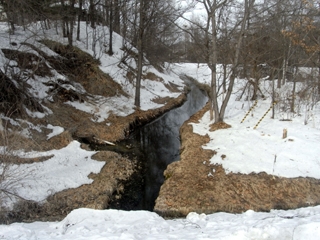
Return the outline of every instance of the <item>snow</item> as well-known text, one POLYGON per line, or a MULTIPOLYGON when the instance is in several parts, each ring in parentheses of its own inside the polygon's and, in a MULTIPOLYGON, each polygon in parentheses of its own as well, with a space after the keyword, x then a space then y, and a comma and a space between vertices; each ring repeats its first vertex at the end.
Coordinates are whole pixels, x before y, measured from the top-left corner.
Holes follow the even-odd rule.
MULTIPOLYGON (((16 192, 23 198, 40 202, 46 199, 50 194, 71 188, 76 188, 84 184, 89 184, 93 182, 93 180, 86 177, 91 173, 99 173, 105 162, 101 162, 90 159, 97 152, 91 151, 86 151, 80 147, 80 143, 76 141, 72 141, 67 147, 58 150, 54 150, 43 152, 31 152, 17 151, 10 153, 13 155, 27 158, 48 157, 48 160, 41 162, 35 162, 31 164, 23 164, 10 166, 11 171, 17 173, 16 177, 18 181, 11 190, 16 192)), ((1 195, 2 200, 7 200, 8 207, 12 206, 13 202, 1 195)), ((0 184, 5 185, 5 180, 0 184)))
POLYGON ((48 134, 47 139, 48 140, 53 137, 57 135, 58 135, 64 131, 64 128, 63 128, 59 126, 54 126, 50 124, 48 124, 47 127, 48 129, 52 129, 52 133, 48 134))
MULTIPOLYGON (((95 112, 96 117, 92 118, 95 121, 102 122, 108 117, 110 113, 121 116, 126 116, 132 113, 135 107, 133 101, 135 94, 135 85, 128 80, 126 76, 129 68, 136 69, 136 63, 132 58, 128 58, 125 52, 122 51, 123 45, 123 41, 121 36, 114 32, 113 35, 113 56, 104 53, 108 50, 106 48, 109 32, 107 28, 99 26, 96 27, 95 33, 91 29, 87 30, 85 24, 81 25, 82 40, 76 42, 75 45, 84 51, 98 58, 101 63, 100 68, 103 72, 107 73, 116 81, 120 84, 125 92, 131 96, 125 100, 123 96, 120 97, 116 96, 110 102, 110 99, 104 99, 100 96, 98 96, 99 101, 101 101, 108 104, 98 104, 102 107, 97 112, 94 106, 88 106, 91 104, 85 103, 86 104, 78 103, 76 107, 74 102, 71 104, 78 109, 88 112, 95 112), (93 34, 97 35, 98 43, 95 49, 88 49, 85 40, 88 36, 91 40, 93 34), (127 65, 122 64, 124 60, 127 65)), ((155 97, 178 97, 180 93, 173 93, 163 85, 172 82, 179 86, 180 90, 182 90, 184 85, 181 80, 174 73, 173 75, 161 73, 152 66, 143 66, 143 73, 154 73, 158 76, 163 78, 163 82, 151 81, 148 79, 143 79, 141 82, 141 110, 148 110, 162 107, 162 104, 157 104, 152 101, 155 97)), ((126 46, 134 52, 138 51, 131 46, 126 46)), ((92 44, 88 43, 90 47, 92 44)))
MULTIPOLYGON (((241 122, 244 118, 251 107, 254 105, 255 101, 237 101, 237 94, 233 94, 226 110, 225 122, 232 126, 231 128, 210 132, 210 124, 211 124, 209 112, 205 113, 198 123, 191 123, 194 132, 201 135, 208 135, 211 141, 202 148, 214 150, 218 153, 212 157, 210 161, 211 164, 221 164, 227 173, 242 173, 244 174, 264 172, 281 177, 293 178, 298 177, 307 177, 320 178, 320 160, 319 156, 320 152, 319 144, 320 136, 320 104, 315 105, 310 113, 306 113, 310 124, 305 125, 304 122, 306 116, 297 114, 293 116, 288 113, 281 111, 279 107, 275 105, 276 111, 274 120, 271 117, 271 111, 264 117, 262 121, 258 124, 261 119, 266 113, 272 104, 270 96, 268 96, 264 99, 259 99, 256 105, 242 123, 241 122), (287 138, 283 139, 283 129, 287 130, 287 138), (291 121, 282 121, 284 118, 291 121), (221 155, 227 156, 222 159, 221 155)), ((201 82, 209 84, 210 80, 209 68, 205 65, 187 64, 180 65, 176 67, 188 75, 200 80, 201 82)), ((234 93, 241 92, 242 83, 242 79, 237 79, 235 86, 234 93)), ((279 94, 286 96, 291 88, 289 82, 288 85, 279 90, 279 94)), ((263 88, 265 92, 270 92, 270 83, 264 83, 263 88)))
POLYGON ((309 126, 294 121, 280 121, 277 119, 270 119, 268 114, 255 130, 254 127, 256 124, 270 106, 270 102, 266 100, 258 103, 252 112, 253 116, 250 114, 241 125, 242 118, 246 115, 245 110, 239 109, 237 114, 231 118, 226 119, 226 122, 232 126, 232 128, 211 132, 209 130, 210 120, 209 111, 204 115, 199 124, 192 124, 195 132, 201 135, 208 134, 211 141, 202 148, 216 150, 218 153, 210 159, 211 164, 222 164, 228 173, 231 172, 248 174, 252 172, 264 172, 277 176, 290 178, 299 177, 309 177, 320 178, 320 170, 319 147, 320 131, 309 126), (288 133, 288 138, 282 139, 283 129, 287 129, 288 133), (220 158, 222 154, 226 155, 225 159, 220 158))
MULTIPOLYGON (((255 212, 251 210, 241 214, 217 213, 208 215, 193 213, 182 219, 165 220, 155 213, 144 211, 131 211, 76 209, 60 222, 15 223, 8 225, 0 225, 0 239, 15 240, 32 239, 79 239, 93 240, 106 239, 132 240, 165 239, 238 239, 318 239, 320 235, 320 206, 289 210, 273 210, 268 213, 255 212)), ((266 99, 259 99, 257 105, 244 121, 240 123, 254 102, 242 100, 238 102, 233 94, 224 119, 232 128, 210 132, 208 127, 212 123, 207 112, 198 123, 192 124, 195 133, 202 135, 208 134, 211 141, 202 148, 215 150, 219 153, 211 158, 210 164, 222 164, 226 171, 243 173, 264 172, 278 176, 292 178, 301 176, 320 178, 319 142, 320 138, 320 104, 309 105, 303 101, 297 102, 297 114, 292 114, 281 110, 282 103, 275 105, 276 117, 272 120, 270 111, 258 126, 253 129, 272 104, 270 96, 270 82, 263 82, 261 87, 266 94, 266 99), (288 138, 282 139, 283 128, 288 130, 288 138), (287 118, 291 121, 279 121, 287 118), (226 156, 223 160, 220 155, 226 156)), ((26 158, 49 157, 46 161, 29 164, 14 165, 12 169, 21 174, 21 181, 14 186, 14 190, 25 198, 41 202, 50 194, 70 188, 75 188, 93 181, 87 177, 91 172, 98 173, 105 164, 91 159, 95 152, 81 149, 79 142, 74 141, 64 148, 43 152, 17 152, 9 153, 26 158)), ((114 35, 114 56, 104 55, 103 41, 94 49, 88 49, 83 35, 75 45, 101 60, 101 69, 115 79, 123 86, 129 97, 117 96, 110 98, 94 95, 91 102, 67 102, 74 107, 92 114, 92 121, 103 122, 111 113, 121 116, 125 116, 133 112, 134 86, 126 77, 126 69, 118 67, 124 55, 121 36, 114 35)), ((144 73, 151 72, 162 78, 162 82, 143 80, 141 92, 141 109, 146 110, 162 107, 151 100, 157 97, 176 97, 180 94, 171 92, 163 85, 171 82, 178 85, 182 90, 183 84, 177 75, 184 73, 204 83, 210 83, 210 71, 204 64, 176 64, 171 66, 174 73, 161 73, 151 67, 144 67, 144 73)), ((29 79, 28 83, 32 86, 31 93, 40 100, 52 100, 48 92, 51 88, 44 84, 50 81, 57 82, 58 78, 68 81, 65 77, 52 70, 53 78, 45 78, 29 79)), ((9 42, 25 42, 25 33, 18 32, 8 38, 5 25, 0 25, 0 48, 15 48, 9 42)), ((64 129, 58 126, 39 126, 26 124, 39 131, 43 128, 51 129, 48 139, 61 133, 64 129)), ((34 31, 29 31, 28 42, 40 47, 42 51, 52 56, 56 54, 35 40, 34 31)), ((97 25, 97 39, 107 37, 109 31, 97 25)), ((84 93, 84 89, 71 83, 67 83, 62 86, 84 93)), ((28 112, 31 117, 41 117, 53 113, 47 108, 44 114, 28 112)), ((237 79, 234 93, 239 93, 243 87, 243 81, 237 79)), ((53 32, 40 32, 60 41, 61 37, 53 32)), ((289 94, 290 86, 277 91, 278 95, 289 94)), ((0 54, 1 71, 6 71, 3 67, 7 60, 0 54)), ((26 46, 20 45, 16 49, 23 49, 38 54, 26 46)), ((131 67, 135 67, 135 62, 127 58, 127 64, 131 67)), ((91 30, 87 32, 83 24, 82 34, 94 34, 91 30)), ((20 120, 7 119, 13 124, 20 125, 20 120)), ((6 151, 6 147, 0 147, 1 152, 6 151)), ((14 204, 7 199, 7 205, 14 204)), ((7 118, 1 114, 2 120, 7 118)))
POLYGON ((86 209, 77 209, 71 212, 63 221, 55 222, 14 223, 14 224, 0 226, 0 233, 1 239, 8 240, 24 240, 28 239, 49 240, 69 240, 73 239, 82 240, 97 240, 101 239, 116 240, 167 240, 171 239, 198 240, 207 240, 211 239, 228 240, 254 240, 265 239, 298 240, 302 239, 311 240, 315 240, 319 239, 320 231, 320 206, 315 207, 303 208, 295 210, 273 210, 269 213, 265 213, 255 212, 251 210, 241 214, 219 213, 208 215, 191 212, 185 219, 180 219, 166 220, 160 217, 156 213, 145 211, 98 210, 86 209))

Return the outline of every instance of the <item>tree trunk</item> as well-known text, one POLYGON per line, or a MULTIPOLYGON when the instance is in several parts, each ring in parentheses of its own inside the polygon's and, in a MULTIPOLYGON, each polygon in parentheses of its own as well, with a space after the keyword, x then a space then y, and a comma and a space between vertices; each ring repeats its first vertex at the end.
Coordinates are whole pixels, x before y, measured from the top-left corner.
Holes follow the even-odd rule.
POLYGON ((65 5, 63 0, 60 1, 62 7, 61 8, 61 13, 60 13, 62 17, 62 25, 63 37, 67 37, 67 33, 66 26, 67 25, 66 18, 65 9, 65 5))
POLYGON ((287 68, 288 70, 289 58, 291 50, 291 45, 292 45, 291 41, 290 41, 287 54, 284 54, 284 62, 283 73, 282 77, 283 77, 282 81, 282 85, 285 85, 286 78, 287 68))
POLYGON ((298 70, 298 66, 296 66, 293 78, 293 84, 292 95, 292 99, 290 109, 291 112, 294 112, 295 106, 295 96, 296 98, 295 94, 296 96, 295 90, 296 92, 296 78, 298 70))
MULTIPOLYGON (((320 65, 318 68, 318 94, 320 97, 320 65)), ((318 61, 320 62, 320 51, 318 55, 319 57, 318 61)))
POLYGON ((92 28, 94 29, 95 27, 95 8, 93 0, 90 0, 89 12, 91 27, 92 28))
POLYGON ((223 64, 223 84, 222 82, 223 86, 223 93, 226 93, 227 89, 226 90, 227 75, 227 64, 223 64))
POLYGON ((70 14, 68 18, 69 20, 69 28, 68 39, 68 43, 69 47, 72 47, 73 45, 73 37, 74 21, 74 10, 75 0, 72 0, 70 3, 70 11, 69 15, 70 14))
POLYGON ((113 34, 113 6, 114 8, 113 3, 113 1, 110 1, 110 14, 109 18, 110 16, 109 25, 109 48, 108 53, 110 56, 113 55, 113 42, 112 44, 113 38, 112 40, 113 34))
POLYGON ((140 108, 140 92, 142 73, 143 63, 143 48, 144 28, 144 0, 139 0, 140 4, 139 13, 139 30, 137 47, 138 49, 138 67, 136 83, 135 102, 135 106, 138 108, 140 108))
MULTIPOLYGON (((271 76, 272 84, 272 103, 276 102, 275 101, 275 78, 274 76, 275 70, 276 69, 272 68, 271 76)), ((274 119, 275 115, 275 109, 273 106, 272 111, 272 119, 274 119)))
POLYGON ((254 89, 253 87, 253 94, 251 100, 255 100, 257 99, 257 95, 259 83, 259 81, 257 73, 257 59, 254 60, 253 74, 254 82, 252 81, 254 89))
POLYGON ((210 116, 210 120, 213 120, 213 116, 215 120, 215 123, 219 122, 219 108, 218 103, 217 82, 217 73, 216 69, 217 61, 217 46, 216 25, 216 0, 214 0, 213 6, 211 10, 211 22, 212 34, 211 59, 210 63, 209 63, 211 71, 211 95, 210 116))
POLYGON ((230 77, 230 80, 226 96, 222 104, 219 115, 219 121, 223 121, 225 113, 226 108, 229 100, 232 93, 233 88, 235 79, 237 75, 237 69, 239 60, 241 45, 243 38, 245 30, 246 24, 246 22, 249 16, 250 10, 253 6, 255 0, 245 0, 245 11, 241 26, 241 27, 238 40, 236 46, 236 50, 234 60, 232 66, 232 73, 230 77))
POLYGON ((113 6, 114 4, 114 22, 113 26, 114 24, 113 30, 119 34, 120 34, 121 30, 120 19, 121 19, 120 16, 120 11, 119 0, 115 0, 113 6))
POLYGON ((82 12, 83 0, 79 0, 79 7, 78 16, 78 20, 77 35, 77 40, 80 41, 80 25, 82 12))
POLYGON ((125 10, 126 8, 126 3, 125 0, 121 9, 122 13, 121 11, 122 17, 122 28, 121 32, 122 38, 122 46, 124 47, 126 43, 125 39, 127 39, 127 18, 126 14, 127 16, 127 11, 125 10))
POLYGON ((286 76, 288 63, 286 56, 283 60, 283 65, 282 69, 283 67, 282 72, 282 85, 284 85, 286 80, 286 76))
POLYGON ((280 69, 278 72, 277 88, 279 88, 277 89, 281 88, 281 84, 282 76, 280 72, 280 69))

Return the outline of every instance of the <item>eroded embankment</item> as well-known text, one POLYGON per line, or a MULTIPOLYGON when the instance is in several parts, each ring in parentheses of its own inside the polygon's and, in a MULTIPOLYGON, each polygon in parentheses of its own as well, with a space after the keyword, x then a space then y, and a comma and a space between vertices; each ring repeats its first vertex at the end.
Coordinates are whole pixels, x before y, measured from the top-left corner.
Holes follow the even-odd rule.
MULTIPOLYGON (((290 209, 320 204, 320 180, 311 178, 286 178, 269 175, 263 172, 258 174, 253 173, 248 175, 231 173, 227 174, 221 165, 210 165, 209 161, 215 152, 209 150, 205 150, 201 147, 209 141, 209 137, 200 135, 193 133, 193 127, 189 123, 198 121, 209 108, 208 105, 206 107, 193 116, 188 121, 184 123, 180 130, 181 138, 181 161, 170 164, 164 173, 166 180, 162 186, 155 206, 154 211, 165 217, 179 217, 186 216, 189 212, 206 213, 206 214, 223 211, 223 212, 238 213, 251 209, 255 211, 268 211, 271 209, 290 209)), ((216 125, 212 125, 212 129, 221 131, 229 126, 223 122, 216 125)))

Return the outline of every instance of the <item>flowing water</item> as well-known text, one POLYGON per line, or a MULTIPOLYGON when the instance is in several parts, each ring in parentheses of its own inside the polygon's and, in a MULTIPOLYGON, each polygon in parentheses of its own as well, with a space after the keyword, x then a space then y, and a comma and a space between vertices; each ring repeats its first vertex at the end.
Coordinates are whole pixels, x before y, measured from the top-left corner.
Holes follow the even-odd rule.
POLYGON ((128 210, 147 210, 152 211, 161 186, 164 181, 163 173, 167 165, 180 159, 180 147, 179 130, 182 124, 198 111, 203 108, 207 101, 207 97, 204 91, 200 90, 195 84, 188 83, 191 89, 188 94, 186 102, 183 105, 168 112, 159 118, 144 126, 134 131, 122 144, 128 146, 130 151, 130 157, 136 157, 139 161, 139 171, 129 180, 125 184, 125 188, 124 193, 120 199, 115 200, 110 204, 110 208, 128 210))

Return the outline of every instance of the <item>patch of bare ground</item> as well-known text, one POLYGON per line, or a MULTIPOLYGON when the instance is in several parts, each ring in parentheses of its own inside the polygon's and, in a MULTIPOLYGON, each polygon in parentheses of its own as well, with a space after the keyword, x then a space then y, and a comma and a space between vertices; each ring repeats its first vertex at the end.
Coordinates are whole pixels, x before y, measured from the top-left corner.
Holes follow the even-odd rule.
MULTIPOLYGON (((311 178, 286 178, 269 175, 265 173, 237 174, 231 173, 227 174, 221 165, 211 165, 209 162, 210 158, 216 153, 201 147, 209 141, 209 136, 203 136, 193 133, 192 125, 189 125, 190 122, 197 122, 208 109, 208 104, 205 108, 190 118, 190 120, 184 123, 180 130, 181 138, 181 161, 170 164, 164 173, 166 180, 162 186, 155 206, 154 211, 165 217, 180 217, 185 216, 190 212, 204 213, 208 214, 223 211, 223 212, 240 213, 250 209, 257 211, 268 211, 272 209, 291 209, 320 204, 320 180, 311 178)), ((223 131, 223 128, 231 127, 224 123, 220 123, 212 126, 212 130, 216 130, 223 131)))
POLYGON ((1 163, 19 164, 25 164, 37 162, 42 162, 47 160, 53 157, 53 155, 43 157, 29 158, 23 158, 15 156, 10 156, 2 155, 0 154, 1 163))

